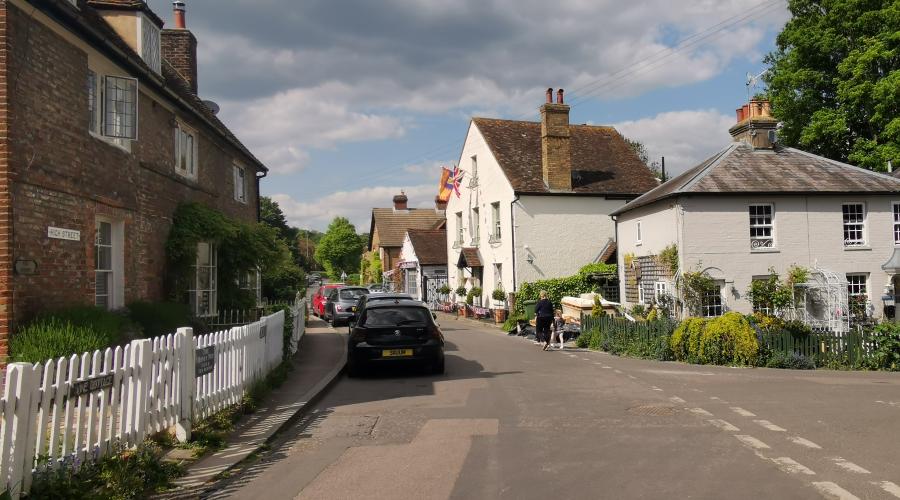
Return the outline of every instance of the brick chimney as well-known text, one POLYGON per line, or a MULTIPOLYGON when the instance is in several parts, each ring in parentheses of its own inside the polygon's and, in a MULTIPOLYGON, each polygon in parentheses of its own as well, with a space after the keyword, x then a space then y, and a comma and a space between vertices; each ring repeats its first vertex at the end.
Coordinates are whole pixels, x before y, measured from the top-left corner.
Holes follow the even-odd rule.
POLYGON ((408 197, 401 190, 401 193, 393 197, 393 203, 395 211, 404 211, 408 210, 407 205, 408 201, 408 197))
POLYGON ((558 89, 556 103, 553 103, 553 89, 549 88, 546 93, 547 101, 540 109, 541 115, 541 130, 542 170, 544 183, 552 191, 571 191, 572 184, 569 115, 569 106, 564 103, 564 89, 558 89))
POLYGON ((445 213, 448 203, 447 201, 441 200, 440 196, 438 195, 439 196, 435 196, 434 200, 435 206, 435 211, 438 213, 445 213))
POLYGON ((751 100, 750 103, 744 105, 736 110, 737 123, 728 130, 735 142, 742 141, 752 146, 756 149, 770 149, 774 148, 778 121, 771 114, 771 107, 768 100, 751 100))
POLYGON ((185 80, 189 85, 192 92, 196 95, 198 91, 197 76, 197 41, 195 37, 186 27, 186 19, 185 2, 181 0, 173 0, 173 7, 174 29, 166 29, 161 31, 161 40, 162 56, 185 80))

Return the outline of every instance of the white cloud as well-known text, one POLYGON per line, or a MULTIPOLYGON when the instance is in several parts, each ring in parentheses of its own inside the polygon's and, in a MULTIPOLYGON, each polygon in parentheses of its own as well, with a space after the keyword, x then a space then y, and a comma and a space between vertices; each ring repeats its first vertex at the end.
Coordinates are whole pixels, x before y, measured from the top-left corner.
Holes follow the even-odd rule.
POLYGON ((368 232, 370 228, 371 213, 372 207, 392 207, 392 197, 402 191, 409 197, 409 207, 426 207, 433 206, 433 200, 438 191, 436 183, 406 186, 387 186, 371 187, 350 191, 339 191, 313 200, 299 201, 286 194, 276 194, 271 196, 280 206, 290 224, 299 227, 324 230, 334 218, 340 216, 348 218, 355 226, 358 232, 368 232))
POLYGON ((652 160, 658 160, 660 156, 665 156, 667 172, 670 176, 678 174, 694 166, 717 151, 727 146, 733 140, 727 130, 735 123, 735 116, 724 115, 713 109, 664 112, 651 117, 614 124, 615 128, 626 137, 642 142, 646 147, 652 160))

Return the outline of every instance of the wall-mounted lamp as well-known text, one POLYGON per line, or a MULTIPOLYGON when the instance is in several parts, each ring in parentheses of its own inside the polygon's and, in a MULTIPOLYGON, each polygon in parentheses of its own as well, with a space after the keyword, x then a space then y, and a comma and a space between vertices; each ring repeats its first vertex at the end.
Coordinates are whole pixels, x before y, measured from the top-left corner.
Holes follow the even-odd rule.
POLYGON ((534 260, 534 257, 530 255, 529 254, 526 258, 526 260, 529 264, 533 264, 534 260))

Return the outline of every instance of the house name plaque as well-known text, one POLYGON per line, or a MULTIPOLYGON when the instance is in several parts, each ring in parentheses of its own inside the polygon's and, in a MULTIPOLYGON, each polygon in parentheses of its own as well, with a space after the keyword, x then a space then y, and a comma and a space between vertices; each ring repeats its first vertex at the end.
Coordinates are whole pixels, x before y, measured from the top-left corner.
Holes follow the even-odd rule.
POLYGON ((216 357, 215 354, 215 346, 209 346, 207 347, 195 349, 195 376, 198 377, 211 373, 214 369, 216 357))

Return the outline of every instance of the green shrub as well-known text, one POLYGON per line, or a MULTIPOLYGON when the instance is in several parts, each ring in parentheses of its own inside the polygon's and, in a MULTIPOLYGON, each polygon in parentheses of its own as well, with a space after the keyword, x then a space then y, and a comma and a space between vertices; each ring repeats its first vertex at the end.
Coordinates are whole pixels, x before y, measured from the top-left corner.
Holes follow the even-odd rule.
POLYGON ((673 350, 671 349, 669 336, 660 336, 655 339, 653 347, 653 358, 659 361, 670 361, 675 359, 673 350))
POLYGON ((690 317, 681 322, 669 339, 670 348, 675 359, 679 361, 691 362, 695 362, 699 348, 699 341, 707 321, 703 318, 690 317))
POLYGON ((455 295, 456 295, 458 299, 460 299, 466 296, 467 292, 465 287, 464 286, 460 286, 455 289, 455 295))
POLYGON ((814 361, 808 357, 795 353, 787 353, 778 351, 768 356, 765 366, 769 368, 792 369, 812 370, 816 368, 814 361))
POLYGON ((26 498, 109 499, 129 499, 146 498, 171 486, 173 479, 183 474, 183 468, 179 465, 162 460, 163 450, 155 443, 149 440, 132 449, 122 450, 95 461, 83 463, 77 470, 69 465, 55 468, 45 467, 46 463, 40 465, 34 476, 30 492, 26 498))
POLYGON ((579 275, 606 274, 610 274, 617 275, 617 264, 593 263, 592 264, 588 264, 580 268, 579 275))
POLYGON ((698 358, 699 362, 706 364, 727 364, 750 365, 754 364, 758 353, 758 344, 755 331, 744 316, 735 312, 730 312, 709 322, 704 329, 700 339, 698 358))
POLYGON ((89 328, 110 339, 110 343, 114 343, 128 333, 134 332, 136 328, 125 314, 118 312, 114 312, 94 306, 76 306, 40 314, 32 321, 36 323, 48 320, 55 319, 62 323, 69 323, 77 327, 89 328))
MULTIPOLYGON (((588 348, 595 350, 600 350, 602 346, 603 338, 602 332, 598 329, 596 330, 592 330, 588 339, 588 348)), ((608 348, 602 349, 608 351, 608 348)))
POLYGON ((580 335, 576 339, 576 346, 583 349, 588 348, 592 335, 595 332, 593 331, 582 331, 580 335))
POLYGON ((536 281, 523 283, 520 287, 516 295, 516 311, 520 313, 524 313, 524 303, 527 301, 537 301, 541 290, 546 290, 548 293, 548 297, 555 307, 559 307, 563 297, 568 296, 579 296, 580 294, 593 292, 595 285, 588 281, 587 275, 579 274, 569 277, 536 281))
POLYGON ((106 348, 112 344, 116 339, 109 336, 102 331, 83 326, 75 326, 71 323, 52 318, 43 318, 21 328, 10 339, 11 360, 15 362, 25 362, 36 363, 59 357, 69 356, 106 348))
POLYGON ((180 327, 192 326, 192 317, 190 309, 187 305, 167 302, 161 303, 136 302, 128 305, 128 312, 130 319, 140 327, 144 338, 151 338, 175 332, 180 327))
POLYGON ((501 302, 506 300, 506 295, 505 291, 501 288, 496 288, 492 293, 492 299, 495 301, 501 302))
POLYGON ((900 324, 889 322, 885 322, 876 326, 874 330, 874 339, 875 349, 873 353, 871 362, 874 368, 894 371, 900 371, 900 324))
POLYGON ((509 331, 516 327, 520 320, 528 320, 525 316, 521 314, 510 314, 506 321, 504 322, 502 327, 504 331, 509 331))

